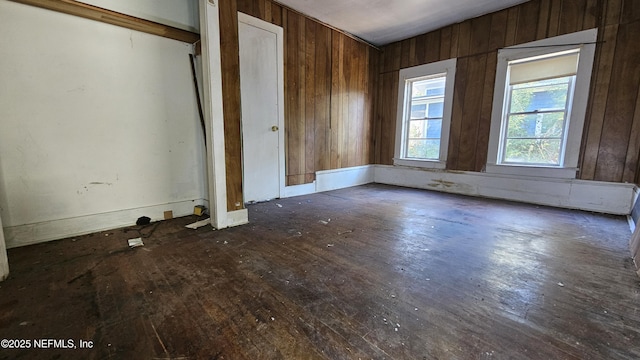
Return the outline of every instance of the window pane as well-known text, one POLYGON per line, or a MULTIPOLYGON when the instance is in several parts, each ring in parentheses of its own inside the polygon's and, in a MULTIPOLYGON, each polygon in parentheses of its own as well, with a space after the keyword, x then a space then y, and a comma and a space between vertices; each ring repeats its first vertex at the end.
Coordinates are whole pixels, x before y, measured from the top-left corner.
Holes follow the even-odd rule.
POLYGON ((431 139, 427 140, 408 140, 407 157, 409 158, 432 159, 438 159, 439 157, 440 140, 438 139, 434 140, 431 139))
POLYGON ((507 139, 505 148, 504 157, 504 162, 525 163, 530 163, 554 165, 559 165, 559 160, 561 144, 561 139, 507 139))
POLYGON ((512 86, 511 99, 511 113, 528 112, 559 109, 564 109, 566 105, 567 95, 569 87, 569 82, 572 77, 565 77, 563 78, 537 81, 512 86))
POLYGON ((416 98, 436 96, 444 96, 445 82, 446 77, 441 77, 416 81, 412 82, 412 98, 416 98))
POLYGON ((428 103, 428 117, 431 118, 442 118, 443 116, 444 102, 443 100, 439 102, 428 103))
POLYGON ((426 104, 412 104, 411 107, 411 119, 422 119, 426 117, 425 115, 426 111, 426 104))
POLYGON ((564 125, 564 110, 563 112, 558 112, 533 114, 513 115, 509 116, 509 119, 507 131, 507 138, 529 137, 542 138, 557 138, 562 136, 564 125))
POLYGON ((427 138, 433 138, 440 139, 441 136, 442 120, 430 120, 428 121, 427 130, 427 138))
POLYGON ((410 121, 409 130, 409 138, 425 138, 426 134, 427 120, 412 120, 410 121))

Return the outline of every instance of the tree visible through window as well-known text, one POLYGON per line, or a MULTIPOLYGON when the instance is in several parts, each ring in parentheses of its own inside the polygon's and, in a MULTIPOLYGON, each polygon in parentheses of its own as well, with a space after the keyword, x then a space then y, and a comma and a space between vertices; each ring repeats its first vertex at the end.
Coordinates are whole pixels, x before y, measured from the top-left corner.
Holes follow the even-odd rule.
POLYGON ((505 95, 505 111, 503 123, 501 163, 532 164, 551 166, 561 166, 565 143, 565 136, 571 107, 578 60, 578 52, 569 53, 553 54, 540 59, 525 59, 509 65, 509 81, 505 95))
POLYGON ((410 86, 411 96, 406 127, 408 132, 406 146, 406 158, 438 160, 440 156, 440 146, 444 108, 445 82, 446 78, 445 75, 440 75, 426 79, 407 82, 407 86, 410 86))
POLYGON ((529 177, 576 178, 580 153, 583 129, 586 116, 598 30, 590 29, 507 47, 498 51, 493 102, 485 171, 489 173, 529 177))
POLYGON ((397 113, 396 122, 396 138, 393 161, 394 165, 438 169, 446 168, 451 118, 453 91, 456 68, 456 58, 401 69, 399 72, 397 113))

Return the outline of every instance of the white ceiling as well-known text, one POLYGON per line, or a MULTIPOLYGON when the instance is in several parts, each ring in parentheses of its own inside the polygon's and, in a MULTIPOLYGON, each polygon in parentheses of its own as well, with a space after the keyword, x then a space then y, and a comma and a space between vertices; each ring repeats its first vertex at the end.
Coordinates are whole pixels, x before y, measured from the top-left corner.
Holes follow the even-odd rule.
POLYGON ((357 36, 375 45, 383 45, 415 36, 452 24, 509 7, 529 0, 320 0, 276 0, 280 3, 332 26, 357 36))

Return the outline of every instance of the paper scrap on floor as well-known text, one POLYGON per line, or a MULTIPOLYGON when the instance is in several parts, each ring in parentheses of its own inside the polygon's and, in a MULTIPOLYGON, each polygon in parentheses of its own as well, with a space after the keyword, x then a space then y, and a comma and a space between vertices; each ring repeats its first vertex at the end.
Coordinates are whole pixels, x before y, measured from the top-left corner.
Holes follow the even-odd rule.
POLYGON ((144 244, 141 237, 138 238, 128 239, 128 245, 132 248, 143 246, 144 246, 144 244))
POLYGON ((189 224, 185 226, 186 228, 195 229, 210 224, 210 218, 209 218, 202 220, 189 224))

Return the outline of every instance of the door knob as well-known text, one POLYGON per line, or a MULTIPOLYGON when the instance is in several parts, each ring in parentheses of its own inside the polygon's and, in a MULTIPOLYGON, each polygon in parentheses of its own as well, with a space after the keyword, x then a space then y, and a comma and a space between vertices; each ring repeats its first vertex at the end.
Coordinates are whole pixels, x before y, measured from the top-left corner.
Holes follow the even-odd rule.
POLYGON ((272 125, 271 130, 274 132, 279 130, 279 127, 277 126, 273 126, 272 125))

